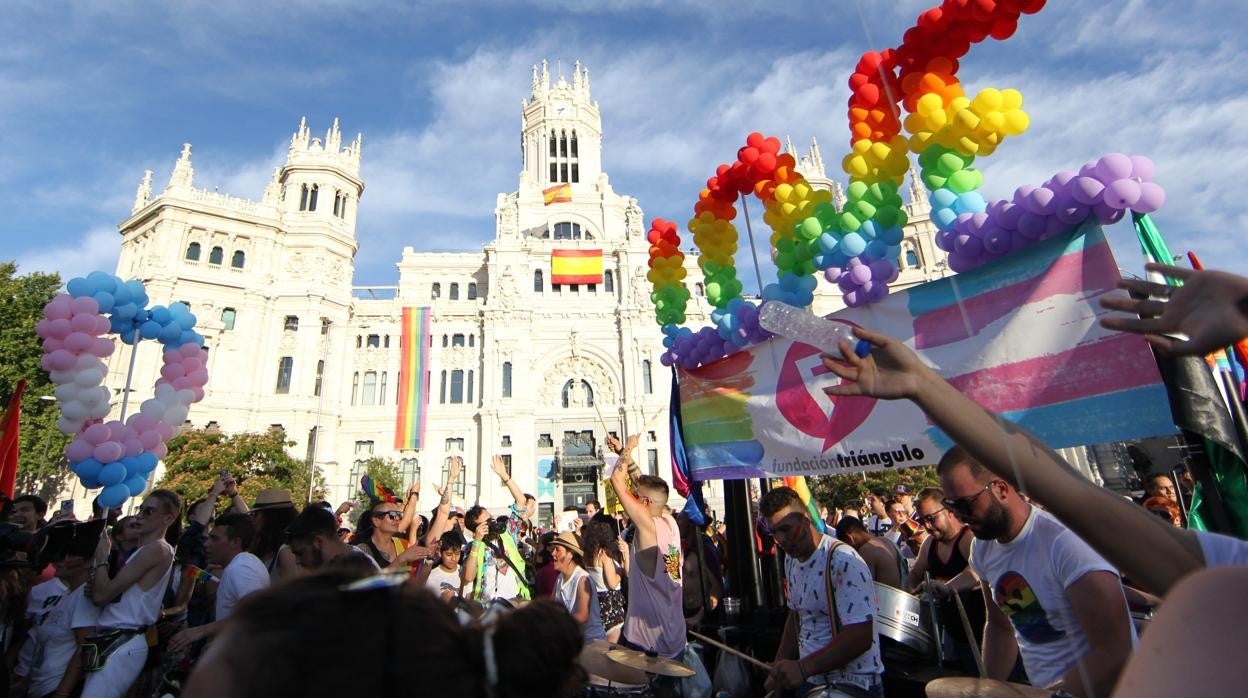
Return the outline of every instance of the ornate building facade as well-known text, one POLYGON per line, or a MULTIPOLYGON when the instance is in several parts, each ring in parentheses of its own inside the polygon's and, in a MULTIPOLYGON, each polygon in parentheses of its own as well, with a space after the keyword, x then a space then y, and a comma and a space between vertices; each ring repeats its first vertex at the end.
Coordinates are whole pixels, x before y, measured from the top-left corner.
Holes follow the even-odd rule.
MULTIPOLYGON (((277 169, 259 202, 195 189, 190 145, 184 145, 165 190, 153 196, 151 171, 143 176, 131 215, 121 223, 120 277, 143 279, 154 302, 184 301, 197 316, 210 353, 207 398, 191 410, 190 425, 235 432, 282 428, 294 444, 292 454, 315 462, 335 502, 354 496, 363 462, 372 457, 394 459, 406 481, 440 482, 451 457, 460 454, 467 465, 457 499, 499 507, 509 498, 488 467, 493 454, 503 455, 516 479, 550 512, 598 496, 604 434, 640 434, 638 458, 643 468, 668 476, 667 414, 670 376, 659 360, 662 348, 649 297, 647 228, 637 199, 615 192, 602 165, 602 128, 598 105, 591 97, 589 71, 577 64, 570 78, 551 78, 545 63, 532 71, 529 96, 522 102, 522 158, 517 190, 497 196, 494 238, 479 250, 446 254, 403 249, 396 287, 352 287, 356 213, 365 187, 359 173, 362 137, 344 146, 337 120, 320 139, 302 122, 290 142, 286 164, 277 169), (596 283, 556 283, 554 256, 584 254, 602 263, 596 283), (404 415, 423 412, 415 440, 400 438, 404 415), (415 335, 404 333, 405 311, 428 318, 415 335), (400 339, 415 336, 424 344, 418 353, 400 339)), ((903 245, 901 286, 947 274, 921 189, 912 187, 911 220, 903 245)), ((707 322, 709 311, 693 253, 686 259, 694 297, 687 320, 695 327, 707 322)), ((141 345, 135 358, 134 386, 151 386, 160 368, 157 347, 141 345)), ((834 189, 815 142, 799 167, 813 183, 834 189)), ((125 349, 112 357, 108 385, 121 394, 131 353, 125 349)), ((822 283, 814 307, 822 314, 838 308, 836 287, 822 283)))

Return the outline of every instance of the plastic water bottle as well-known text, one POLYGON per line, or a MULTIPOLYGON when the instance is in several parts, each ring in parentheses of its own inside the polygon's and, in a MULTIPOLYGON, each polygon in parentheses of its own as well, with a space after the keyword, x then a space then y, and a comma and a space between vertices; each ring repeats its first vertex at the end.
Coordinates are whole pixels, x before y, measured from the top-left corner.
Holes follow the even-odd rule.
POLYGON ((860 357, 865 357, 870 353, 871 347, 870 343, 853 336, 851 326, 821 318, 808 311, 773 300, 763 304, 758 317, 759 325, 772 333, 813 346, 829 352, 839 352, 839 341, 844 340, 850 342, 854 347, 854 353, 860 357))

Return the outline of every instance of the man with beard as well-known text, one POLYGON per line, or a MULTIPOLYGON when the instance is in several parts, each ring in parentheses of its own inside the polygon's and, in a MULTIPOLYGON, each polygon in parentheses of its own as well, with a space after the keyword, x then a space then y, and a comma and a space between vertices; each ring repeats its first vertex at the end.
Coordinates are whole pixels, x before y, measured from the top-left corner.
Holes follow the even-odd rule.
MULTIPOLYGON (((823 364, 844 381, 825 390, 832 395, 867 395, 887 399, 909 398, 957 443, 973 444, 1004 476, 998 477, 960 445, 942 455, 937 471, 946 497, 942 503, 968 525, 975 538, 969 564, 982 581, 989 608, 984 641, 984 661, 989 678, 1005 680, 1018 653, 1033 684, 1080 697, 1109 695, 1132 649, 1134 633, 1117 571, 1055 517, 1030 505, 1006 477, 1015 456, 1008 446, 988 445, 983 433, 1000 433, 1002 419, 983 410, 925 365, 914 352, 893 338, 856 328, 853 334, 873 345, 867 358, 858 357, 846 341, 839 346, 841 358, 824 354, 823 364)), ((1019 451, 1038 448, 1030 442, 1014 446, 1019 451)))
POLYGON ((346 543, 337 534, 337 522, 334 514, 320 507, 308 506, 298 515, 286 529, 287 542, 301 569, 307 572, 319 571, 325 567, 353 567, 370 568, 374 573, 380 570, 371 556, 357 548, 346 543))

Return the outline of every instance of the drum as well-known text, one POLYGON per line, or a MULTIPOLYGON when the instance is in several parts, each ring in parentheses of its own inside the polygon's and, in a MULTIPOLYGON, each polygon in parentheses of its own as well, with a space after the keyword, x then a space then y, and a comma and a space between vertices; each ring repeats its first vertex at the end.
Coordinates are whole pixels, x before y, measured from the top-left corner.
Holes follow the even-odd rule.
POLYGON ((621 684, 596 675, 590 675, 584 694, 587 698, 624 698, 628 697, 645 698, 650 698, 653 694, 648 684, 621 684))
POLYGON ((922 655, 927 656, 933 654, 935 646, 933 639, 924 622, 922 604, 918 598, 901 590, 877 582, 875 584, 879 614, 877 629, 880 635, 889 638, 922 655))

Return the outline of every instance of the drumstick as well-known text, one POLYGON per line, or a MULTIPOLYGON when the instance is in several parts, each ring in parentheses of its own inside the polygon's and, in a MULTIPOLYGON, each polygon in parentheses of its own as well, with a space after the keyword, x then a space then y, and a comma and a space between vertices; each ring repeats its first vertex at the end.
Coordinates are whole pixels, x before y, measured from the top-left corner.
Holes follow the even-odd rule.
POLYGON ((611 430, 610 430, 596 401, 592 404, 603 427, 605 432, 609 434, 611 430))
POLYGON ((986 678, 986 670, 981 653, 962 601, 959 594, 955 592, 953 595, 967 639, 971 647, 972 653, 980 678, 986 678))
POLYGON ((693 631, 689 629, 688 634, 721 650, 745 660, 760 668, 770 671, 772 667, 768 664, 757 659, 749 655, 710 638, 693 631))

